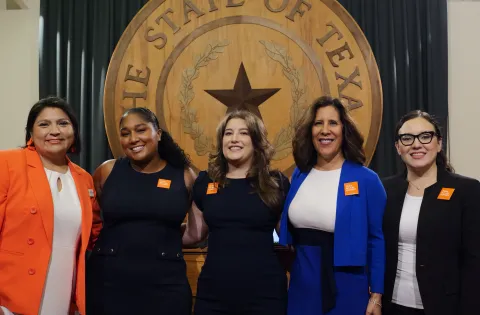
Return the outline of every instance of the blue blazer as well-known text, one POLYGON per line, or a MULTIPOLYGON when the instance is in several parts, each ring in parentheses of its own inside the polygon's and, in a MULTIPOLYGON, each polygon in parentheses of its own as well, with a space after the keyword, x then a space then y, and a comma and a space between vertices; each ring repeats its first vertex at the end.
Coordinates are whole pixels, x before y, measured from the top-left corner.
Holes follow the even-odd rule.
MULTIPOLYGON (((371 293, 383 293, 385 264, 385 247, 382 227, 384 210, 386 203, 386 192, 377 174, 368 168, 356 163, 345 161, 342 166, 338 190, 335 229, 334 234, 334 266, 366 266, 368 271, 371 293), (346 196, 344 190, 344 183, 358 182, 358 194, 346 196)), ((288 209, 298 190, 307 176, 308 172, 303 173, 296 168, 292 176, 291 187, 286 199, 281 219, 279 241, 283 245, 292 244, 292 238, 289 229, 288 209)))

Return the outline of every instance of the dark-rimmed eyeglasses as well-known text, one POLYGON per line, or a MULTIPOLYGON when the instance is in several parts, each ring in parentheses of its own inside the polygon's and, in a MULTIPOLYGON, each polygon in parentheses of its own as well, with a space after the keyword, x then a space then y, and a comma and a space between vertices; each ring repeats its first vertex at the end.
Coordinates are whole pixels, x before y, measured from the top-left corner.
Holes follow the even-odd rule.
POLYGON ((418 139, 421 144, 429 144, 433 140, 434 136, 437 136, 437 133, 433 131, 429 131, 427 132, 423 132, 419 134, 415 135, 406 133, 404 134, 400 134, 397 136, 397 140, 401 140, 399 141, 405 146, 411 146, 415 141, 415 139, 418 139))

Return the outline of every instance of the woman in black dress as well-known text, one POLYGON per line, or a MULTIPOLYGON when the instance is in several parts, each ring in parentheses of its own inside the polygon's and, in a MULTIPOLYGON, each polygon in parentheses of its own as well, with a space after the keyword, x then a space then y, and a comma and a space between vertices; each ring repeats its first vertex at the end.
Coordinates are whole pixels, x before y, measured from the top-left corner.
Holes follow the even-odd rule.
POLYGON ((217 128, 217 152, 211 156, 208 171, 200 173, 193 187, 194 206, 193 217, 189 216, 183 239, 185 245, 194 243, 208 235, 208 255, 198 280, 198 287, 194 311, 195 315, 227 314, 232 315, 264 315, 268 314, 283 315, 286 311, 287 283, 286 275, 274 251, 273 230, 277 225, 289 187, 289 180, 279 172, 270 171, 269 164, 274 151, 266 136, 266 131, 262 121, 252 113, 244 111, 236 111, 227 115, 217 128))
POLYGON ((126 157, 107 161, 96 170, 93 177, 104 221, 104 226, 87 263, 87 315, 154 314, 183 315, 191 315, 191 291, 186 275, 186 266, 182 253, 182 236, 181 225, 187 212, 191 207, 191 190, 195 177, 189 166, 189 160, 167 132, 161 130, 156 117, 150 110, 143 108, 134 108, 127 111, 120 120, 120 140, 126 157))

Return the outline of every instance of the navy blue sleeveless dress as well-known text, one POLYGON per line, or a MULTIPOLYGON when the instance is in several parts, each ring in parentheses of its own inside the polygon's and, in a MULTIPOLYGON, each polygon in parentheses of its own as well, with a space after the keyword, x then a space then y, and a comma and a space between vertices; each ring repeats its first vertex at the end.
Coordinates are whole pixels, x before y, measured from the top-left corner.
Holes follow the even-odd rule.
MULTIPOLYGON (((229 185, 215 193, 207 192, 209 184, 212 183, 206 172, 200 172, 193 188, 194 201, 202 212, 209 229, 207 258, 199 276, 194 311, 194 315, 285 315, 287 308, 287 279, 286 274, 274 250, 273 232, 279 218, 279 214, 269 208, 253 190, 248 179, 229 179, 229 185)), ((286 196, 290 185, 286 177, 282 176, 280 184, 283 188, 286 196)))
POLYGON ((182 243, 181 224, 191 204, 189 194, 184 181, 184 170, 175 168, 168 164, 160 172, 149 174, 138 172, 132 168, 128 159, 120 158, 115 164, 103 187, 100 203, 104 221, 104 227, 87 262, 86 277, 87 315, 155 314, 186 315, 191 314, 192 293, 186 275, 186 266, 182 253, 182 243), (158 184, 161 179, 170 181, 170 188, 158 184))

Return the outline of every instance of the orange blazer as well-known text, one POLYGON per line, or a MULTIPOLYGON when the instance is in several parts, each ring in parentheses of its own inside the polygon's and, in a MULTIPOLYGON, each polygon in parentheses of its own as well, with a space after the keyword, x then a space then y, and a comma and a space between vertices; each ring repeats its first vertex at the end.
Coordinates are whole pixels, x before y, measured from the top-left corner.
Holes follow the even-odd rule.
MULTIPOLYGON (((38 315, 40 306, 52 248, 54 217, 54 207, 50 187, 40 157, 34 148, 0 151, 0 305, 4 306, 13 312, 25 315, 38 315)), ((77 258, 75 288, 72 292, 72 299, 81 314, 85 315, 85 255, 87 248, 91 248, 101 228, 101 223, 98 206, 96 206, 95 193, 92 177, 85 170, 68 160, 69 167, 76 186, 82 210, 81 236, 77 246, 77 258)))

